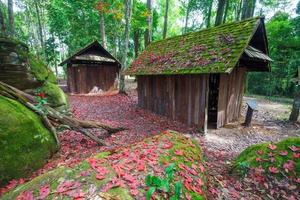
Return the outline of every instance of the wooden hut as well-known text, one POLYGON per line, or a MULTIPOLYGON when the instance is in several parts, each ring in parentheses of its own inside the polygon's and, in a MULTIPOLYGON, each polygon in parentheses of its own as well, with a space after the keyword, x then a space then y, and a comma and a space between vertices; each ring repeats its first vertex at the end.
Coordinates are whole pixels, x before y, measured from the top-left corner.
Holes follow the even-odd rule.
POLYGON ((139 56, 132 64, 130 68, 126 71, 126 75, 136 75, 138 84, 138 105, 143 108, 179 121, 202 128, 206 130, 207 126, 220 127, 230 122, 237 120, 240 114, 245 82, 246 73, 250 71, 270 71, 269 64, 271 60, 268 56, 268 45, 265 27, 263 18, 257 17, 243 21, 224 24, 219 26, 151 43, 139 56))
POLYGON ((121 65, 116 58, 115 58, 100 45, 98 41, 95 41, 79 51, 61 63, 60 65, 63 65, 67 64, 67 78, 68 92, 78 94, 85 94, 95 90, 98 91, 101 89, 103 91, 107 91, 112 89, 116 86, 115 82, 117 79, 120 71, 121 65))

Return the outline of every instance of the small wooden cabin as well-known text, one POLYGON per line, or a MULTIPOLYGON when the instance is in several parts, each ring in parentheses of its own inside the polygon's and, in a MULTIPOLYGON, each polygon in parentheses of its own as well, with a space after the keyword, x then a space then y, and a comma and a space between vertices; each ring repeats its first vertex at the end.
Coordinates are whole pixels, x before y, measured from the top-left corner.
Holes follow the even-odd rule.
POLYGON ((95 41, 79 51, 61 63, 60 65, 64 65, 67 64, 67 78, 68 92, 78 94, 84 94, 89 93, 96 88, 106 92, 107 91, 115 88, 115 82, 117 79, 120 71, 121 65, 117 59, 115 58, 100 45, 98 41, 95 41))
POLYGON ((243 21, 224 24, 219 26, 151 43, 139 56, 132 64, 130 68, 126 71, 126 75, 136 75, 138 84, 138 105, 143 108, 168 117, 206 130, 208 125, 215 128, 221 127, 227 123, 237 120, 240 114, 246 77, 246 73, 250 71, 270 71, 269 64, 271 60, 268 56, 268 45, 265 27, 263 18, 257 17, 243 21))

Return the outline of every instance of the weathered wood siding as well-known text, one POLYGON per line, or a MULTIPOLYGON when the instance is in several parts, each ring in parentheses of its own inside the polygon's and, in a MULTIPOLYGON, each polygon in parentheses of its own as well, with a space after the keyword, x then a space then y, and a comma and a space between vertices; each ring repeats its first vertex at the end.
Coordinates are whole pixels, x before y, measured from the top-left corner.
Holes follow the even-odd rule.
POLYGON ((218 115, 217 126, 218 128, 223 126, 227 123, 235 121, 239 118, 240 113, 241 109, 242 101, 244 90, 244 86, 246 74, 246 68, 236 68, 229 74, 221 74, 220 77, 219 93, 218 104, 218 115))
POLYGON ((70 93, 81 94, 89 93, 92 89, 96 86, 104 91, 106 91, 110 89, 114 84, 115 80, 118 75, 120 69, 116 66, 104 65, 85 65, 81 64, 77 66, 74 66, 68 65, 67 69, 68 77, 68 89, 70 93))
POLYGON ((155 75, 151 76, 137 76, 138 86, 138 105, 143 108, 154 112, 158 114, 166 116, 174 120, 177 120, 187 124, 188 126, 194 125, 200 128, 203 128, 205 123, 205 114, 206 92, 207 79, 208 75, 155 75))

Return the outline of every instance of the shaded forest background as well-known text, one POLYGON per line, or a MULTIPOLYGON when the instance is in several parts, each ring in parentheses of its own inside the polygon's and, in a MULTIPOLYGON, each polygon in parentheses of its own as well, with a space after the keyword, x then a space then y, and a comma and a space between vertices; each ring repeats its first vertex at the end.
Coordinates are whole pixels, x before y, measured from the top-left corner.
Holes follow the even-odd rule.
POLYGON ((32 52, 47 63, 58 76, 64 76, 64 71, 57 66, 61 61, 79 49, 96 39, 100 41, 112 54, 122 62, 124 67, 128 66, 131 62, 150 42, 177 35, 206 28, 228 22, 240 20, 254 16, 267 14, 266 25, 269 43, 270 56, 273 60, 271 73, 252 73, 248 74, 247 93, 271 96, 280 96, 293 97, 296 90, 296 84, 292 81, 300 64, 300 1, 295 9, 288 9, 294 2, 287 0, 157 0, 89 0, 85 1, 63 0, 0 0, 0 23, 1 33, 12 36, 28 44, 32 52))

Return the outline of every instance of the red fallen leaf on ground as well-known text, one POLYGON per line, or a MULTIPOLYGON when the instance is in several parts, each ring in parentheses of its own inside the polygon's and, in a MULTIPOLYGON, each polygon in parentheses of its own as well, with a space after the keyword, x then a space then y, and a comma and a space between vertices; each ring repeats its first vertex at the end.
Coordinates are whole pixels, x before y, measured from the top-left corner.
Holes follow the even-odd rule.
POLYGON ((264 154, 264 151, 263 150, 259 150, 258 149, 257 154, 262 155, 264 154))
POLYGON ((39 198, 42 199, 46 198, 49 194, 50 192, 50 185, 48 184, 43 186, 40 188, 39 194, 39 198))
POLYGON ((127 174, 126 173, 123 177, 124 180, 130 182, 131 183, 135 183, 136 181, 136 179, 131 175, 127 174))
POLYGON ((34 197, 32 192, 30 191, 25 191, 21 193, 16 199, 17 200, 34 200, 34 197))
POLYGON ((218 191, 214 188, 210 187, 212 188, 209 188, 209 191, 212 195, 217 196, 219 195, 218 191))
POLYGON ((137 163, 137 167, 138 171, 145 171, 145 162, 141 160, 137 163))
POLYGON ((287 156, 288 155, 288 151, 281 151, 280 150, 279 155, 283 156, 287 156))
POLYGON ((174 154, 175 152, 175 155, 180 156, 184 155, 182 154, 184 153, 180 150, 175 150, 174 154))
POLYGON ((299 148, 293 145, 288 147, 290 148, 289 149, 294 152, 298 151, 299 149, 299 148))
POLYGON ((101 180, 105 179, 105 175, 101 174, 97 174, 96 177, 96 179, 101 180))
POLYGON ((274 155, 271 151, 268 155, 270 157, 276 156, 275 155, 275 153, 274 155))
POLYGON ((192 190, 196 193, 200 194, 201 196, 203 193, 203 192, 200 187, 198 187, 192 186, 192 190))
POLYGON ((293 158, 300 158, 300 153, 293 153, 293 158))
POLYGON ((56 193, 60 193, 69 195, 72 191, 73 190, 74 190, 80 187, 80 182, 77 181, 75 182, 67 180, 59 184, 56 190, 56 193))
POLYGON ((190 194, 186 193, 185 192, 185 196, 187 200, 192 200, 192 196, 190 194))
POLYGON ((294 161, 290 160, 287 161, 287 162, 283 164, 283 167, 287 173, 288 172, 294 170, 294 161))
POLYGON ((192 190, 192 186, 190 185, 188 181, 185 180, 184 182, 184 186, 187 190, 191 191, 192 190))
POLYGON ((203 186, 204 184, 201 178, 200 178, 199 179, 198 178, 196 182, 199 186, 203 186))
POLYGON ((230 191, 230 194, 233 198, 238 199, 240 196, 234 189, 230 191))
POLYGON ((163 145, 163 149, 170 149, 173 145, 173 143, 169 142, 170 143, 166 143, 163 145))
POLYGON ((269 144, 268 147, 269 149, 274 150, 278 147, 277 146, 272 144, 269 144))
POLYGON ((259 157, 256 157, 256 162, 261 162, 263 160, 259 157))
POLYGON ((199 168, 202 174, 203 172, 204 174, 205 169, 203 165, 201 164, 200 163, 199 168))
POLYGON ((276 167, 270 166, 269 169, 270 172, 275 174, 279 173, 279 171, 276 167))
POLYGON ((131 189, 130 192, 133 196, 137 196, 139 192, 137 189, 131 189))

